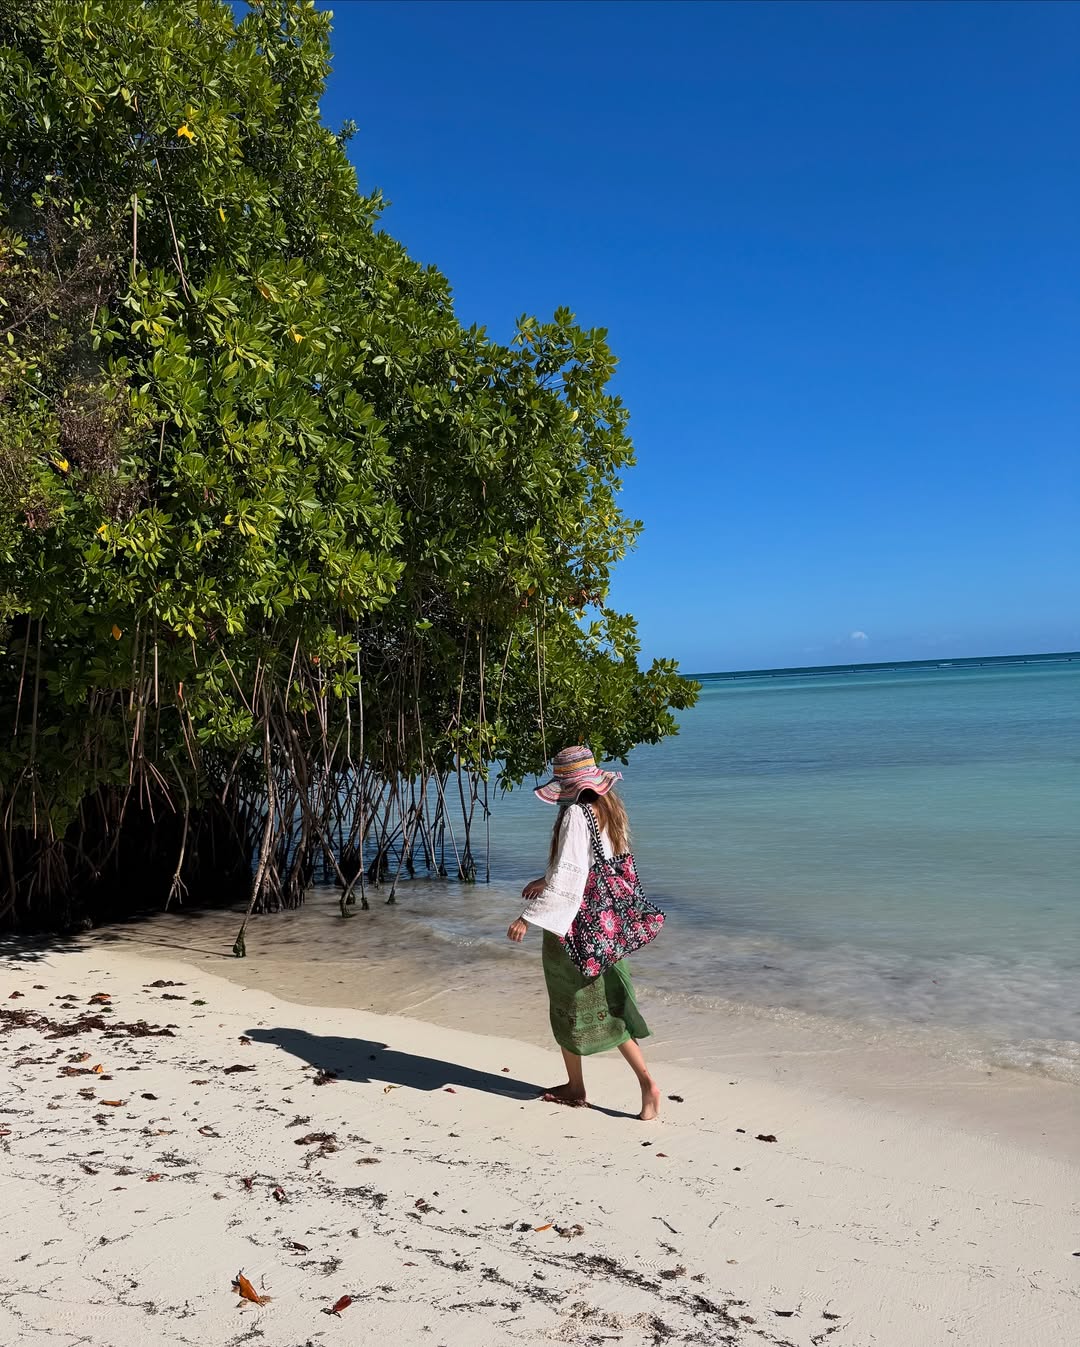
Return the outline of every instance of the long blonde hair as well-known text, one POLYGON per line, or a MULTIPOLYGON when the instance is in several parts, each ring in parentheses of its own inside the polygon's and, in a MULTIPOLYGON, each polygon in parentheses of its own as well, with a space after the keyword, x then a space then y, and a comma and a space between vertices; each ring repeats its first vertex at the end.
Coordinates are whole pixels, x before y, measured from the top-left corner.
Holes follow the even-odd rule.
MULTIPOLYGON (((583 789, 572 803, 587 804, 593 808, 601 830, 607 832, 613 855, 618 856, 630 851, 631 836, 627 813, 622 800, 613 788, 600 797, 592 789, 583 789)), ((561 826, 564 820, 565 810, 573 804, 561 807, 553 827, 548 862, 553 862, 557 853, 561 826)))

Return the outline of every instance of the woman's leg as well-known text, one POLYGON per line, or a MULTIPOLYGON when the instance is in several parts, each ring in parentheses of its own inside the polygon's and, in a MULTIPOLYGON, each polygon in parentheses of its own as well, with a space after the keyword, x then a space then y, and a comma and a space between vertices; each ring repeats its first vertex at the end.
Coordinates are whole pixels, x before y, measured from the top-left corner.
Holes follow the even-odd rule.
POLYGON ((586 1094, 583 1076, 582 1058, 562 1047, 562 1053, 567 1071, 568 1080, 566 1084, 545 1093, 543 1100, 550 1102, 556 1102, 578 1106, 586 1104, 586 1094))
POLYGON ((642 1107, 639 1118, 644 1121, 653 1120, 659 1116, 661 1097, 659 1087, 650 1075, 643 1055, 637 1041, 629 1040, 620 1045, 619 1050, 634 1072, 641 1089, 642 1107))

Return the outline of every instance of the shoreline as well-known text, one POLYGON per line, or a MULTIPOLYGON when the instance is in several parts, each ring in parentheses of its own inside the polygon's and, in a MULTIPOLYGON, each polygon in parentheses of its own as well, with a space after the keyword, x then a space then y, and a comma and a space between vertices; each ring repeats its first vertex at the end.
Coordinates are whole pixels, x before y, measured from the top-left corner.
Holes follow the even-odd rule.
MULTIPOLYGON (((961 1042, 954 1053, 941 1050, 944 1039, 819 1016, 774 1013, 750 1004, 673 1004, 638 971, 635 975, 641 1006, 654 1036, 646 1042, 646 1056, 658 1068, 690 1066, 720 1076, 741 1074, 766 1084, 786 1085, 967 1130, 1080 1165, 1080 1087, 1036 1072, 966 1060, 968 1046, 961 1042)), ((160 915, 149 922, 104 928, 81 939, 87 948, 120 947, 141 958, 175 957, 242 987, 270 992, 293 1004, 400 1016, 443 1028, 508 1038, 550 1052, 552 1073, 562 1069, 548 1026, 538 941, 483 962, 478 975, 465 946, 436 961, 403 953, 398 922, 375 909, 354 919, 369 922, 365 947, 350 946, 338 957, 323 941, 339 931, 336 916, 313 937, 307 927, 310 909, 251 919, 248 957, 238 961, 229 952, 239 918, 232 912, 160 915), (378 934, 394 923, 393 939, 378 934)))
POLYGON ((93 942, 76 950, 38 950, 6 961, 2 980, 4 1092, 0 1164, 9 1210, 21 1214, 0 1233, 0 1339, 10 1347, 144 1347, 148 1336, 164 1347, 229 1347, 261 1337, 278 1344, 371 1341, 384 1334, 453 1347, 606 1340, 804 1347, 927 1347, 977 1339, 981 1347, 1066 1347, 1077 1313, 1076 1164, 867 1101, 815 1094, 802 1085, 663 1062, 664 1119, 656 1125, 634 1121, 636 1085, 617 1057, 590 1060, 591 1110, 567 1110, 535 1101, 556 1060, 551 1050, 402 1017, 292 1002, 152 949, 93 942), (271 1304, 247 1304, 229 1289, 239 1267, 271 1304), (326 1312, 347 1294, 342 1326, 326 1312), (101 1026, 57 1038, 90 1016, 101 1026), (148 1035, 138 1022, 170 1028, 167 1036, 148 1035))

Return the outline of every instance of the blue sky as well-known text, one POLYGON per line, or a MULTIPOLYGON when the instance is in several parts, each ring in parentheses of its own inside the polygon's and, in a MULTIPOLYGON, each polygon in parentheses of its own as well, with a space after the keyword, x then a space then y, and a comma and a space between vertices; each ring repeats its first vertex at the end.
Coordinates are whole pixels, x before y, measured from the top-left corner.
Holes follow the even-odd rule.
POLYGON ((638 616, 645 655, 674 655, 688 670, 1080 648, 1080 136, 1080 6, 1054 3, 553 3, 366 2, 335 5, 335 68, 323 107, 330 126, 352 116, 361 128, 350 149, 364 189, 379 186, 392 202, 384 226, 452 280, 460 317, 508 337, 515 315, 569 305, 584 324, 607 327, 621 362, 616 386, 630 408, 639 465, 626 476, 625 507, 647 523, 639 550, 618 570, 612 600, 638 616))

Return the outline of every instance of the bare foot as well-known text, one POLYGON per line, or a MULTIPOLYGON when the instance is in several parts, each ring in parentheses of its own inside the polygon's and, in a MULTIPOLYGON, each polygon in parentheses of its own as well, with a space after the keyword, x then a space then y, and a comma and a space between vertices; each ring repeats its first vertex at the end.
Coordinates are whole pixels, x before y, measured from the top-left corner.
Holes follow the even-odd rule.
POLYGON ((642 1084, 642 1108, 638 1118, 643 1121, 653 1121, 659 1116, 661 1099, 659 1087, 651 1080, 649 1084, 642 1084))
POLYGON ((543 1102, 556 1103, 572 1107, 588 1107, 585 1091, 574 1091, 568 1083, 545 1092, 541 1097, 543 1102))

